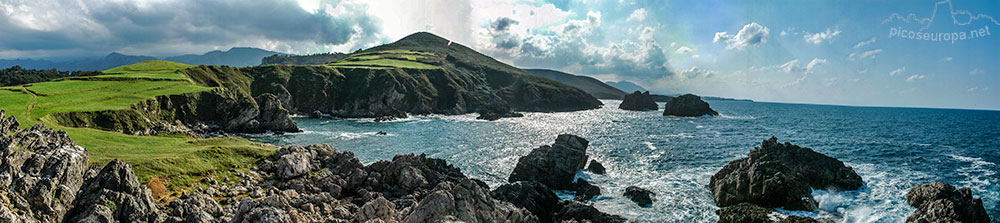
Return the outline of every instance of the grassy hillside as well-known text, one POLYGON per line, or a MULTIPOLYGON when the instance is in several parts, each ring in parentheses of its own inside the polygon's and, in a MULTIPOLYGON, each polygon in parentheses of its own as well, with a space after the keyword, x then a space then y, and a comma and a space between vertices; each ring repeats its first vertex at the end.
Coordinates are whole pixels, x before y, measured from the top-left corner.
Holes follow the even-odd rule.
POLYGON ((618 89, 591 77, 571 74, 553 70, 543 69, 524 69, 525 71, 534 75, 547 78, 583 90, 597 98, 602 99, 623 99, 626 92, 618 89))
POLYGON ((269 148, 242 138, 228 137, 201 139, 183 135, 149 136, 138 136, 89 128, 80 128, 64 126, 54 118, 60 114, 96 111, 128 111, 134 109, 134 105, 165 95, 179 95, 213 90, 217 88, 198 84, 179 71, 193 66, 165 61, 149 61, 110 69, 99 75, 71 77, 48 82, 0 88, 0 109, 6 110, 9 115, 16 116, 24 128, 41 123, 49 127, 66 131, 71 138, 80 145, 87 148, 91 156, 91 162, 102 164, 118 158, 132 164, 137 174, 143 182, 155 177, 170 176, 175 186, 182 186, 196 177, 215 170, 225 170, 254 161, 270 152, 274 148, 269 148))

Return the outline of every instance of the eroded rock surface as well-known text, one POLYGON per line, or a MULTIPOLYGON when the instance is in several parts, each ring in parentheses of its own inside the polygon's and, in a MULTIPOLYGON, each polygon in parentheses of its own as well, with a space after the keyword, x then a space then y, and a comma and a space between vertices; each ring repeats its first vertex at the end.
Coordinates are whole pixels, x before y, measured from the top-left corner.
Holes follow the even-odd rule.
POLYGON ((786 143, 778 143, 775 137, 764 141, 757 147, 750 151, 748 157, 732 161, 724 167, 712 177, 709 186, 717 205, 724 207, 746 202, 770 208, 781 207, 790 210, 812 210, 817 206, 811 195, 812 189, 849 190, 855 190, 862 186, 862 179, 851 167, 847 167, 841 161, 806 148, 786 143))
POLYGON ((918 209, 906 218, 908 223, 951 222, 980 223, 989 223, 990 219, 983 206, 982 200, 978 198, 973 197, 971 189, 967 188, 956 189, 952 185, 942 182, 935 182, 914 187, 907 194, 907 203, 918 209))

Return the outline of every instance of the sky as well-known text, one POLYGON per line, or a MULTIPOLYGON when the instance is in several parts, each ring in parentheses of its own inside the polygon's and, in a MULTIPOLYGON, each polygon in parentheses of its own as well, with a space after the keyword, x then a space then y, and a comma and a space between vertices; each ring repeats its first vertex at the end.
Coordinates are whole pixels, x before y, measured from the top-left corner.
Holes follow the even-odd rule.
POLYGON ((545 68, 594 77, 604 81, 631 81, 657 93, 675 94, 686 93, 777 102, 873 106, 961 108, 1000 110, 1000 1, 942 0, 846 1, 736 1, 550 0, 397 0, 266 0, 252 1, 230 0, 207 1, 199 0, 50 0, 0 0, 0 59, 21 58, 59 58, 106 55, 109 51, 137 55, 166 56, 246 46, 297 54, 352 51, 391 42, 415 32, 428 31, 470 47, 502 61, 523 68, 545 68))

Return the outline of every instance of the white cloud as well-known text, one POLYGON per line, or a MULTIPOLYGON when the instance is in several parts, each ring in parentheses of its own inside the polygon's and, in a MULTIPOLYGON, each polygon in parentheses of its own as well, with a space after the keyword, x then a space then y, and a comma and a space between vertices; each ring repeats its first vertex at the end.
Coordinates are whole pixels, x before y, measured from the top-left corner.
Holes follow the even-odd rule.
POLYGON ((726 32, 717 32, 713 40, 715 43, 723 42, 727 44, 727 49, 741 50, 747 47, 766 43, 769 35, 769 29, 755 22, 745 25, 736 35, 731 35, 726 32))
POLYGON ((640 8, 633 11, 627 19, 626 21, 633 22, 643 22, 647 17, 647 13, 645 9, 644 8, 640 8))
POLYGON ((926 77, 925 75, 914 74, 906 79, 906 81, 911 82, 923 79, 927 78, 926 77))
POLYGON ((825 59, 815 58, 803 67, 798 59, 794 59, 776 67, 780 69, 778 70, 788 73, 803 73, 808 74, 813 73, 816 68, 820 65, 826 64, 829 62, 825 59))
POLYGON ((719 73, 717 71, 700 68, 696 66, 693 66, 689 68, 689 69, 678 72, 678 78, 683 79, 706 78, 710 78, 719 73))
POLYGON ((868 72, 870 70, 868 69, 862 69, 855 71, 859 74, 864 74, 868 72))
POLYGON ((876 42, 876 37, 872 37, 871 39, 863 41, 861 41, 856 44, 852 47, 856 49, 859 48, 872 44, 876 42))
POLYGON ((953 57, 946 57, 941 60, 945 61, 952 61, 953 59, 953 57))
POLYGON ((967 92, 984 92, 989 90, 989 88, 987 87, 973 87, 968 89, 967 92))
POLYGON ((686 54, 694 52, 694 49, 690 48, 686 46, 682 46, 675 50, 675 54, 686 54))
POLYGON ((653 36, 655 33, 655 29, 651 27, 647 26, 640 31, 638 39, 641 41, 649 41, 653 40, 653 36))
POLYGON ((889 73, 890 76, 895 76, 904 72, 906 68, 905 66, 894 70, 889 73))
POLYGON ((842 32, 838 29, 834 29, 832 30, 828 28, 825 32, 815 33, 806 33, 802 38, 808 43, 816 44, 820 44, 826 41, 832 40, 832 39, 837 36, 842 32))
POLYGON ((975 75, 984 73, 985 72, 981 69, 974 69, 969 72, 969 75, 975 75))
POLYGON ((878 54, 884 51, 881 49, 876 49, 872 50, 866 51, 859 53, 852 53, 848 56, 848 60, 854 61, 860 59, 872 59, 876 58, 877 54, 878 54))

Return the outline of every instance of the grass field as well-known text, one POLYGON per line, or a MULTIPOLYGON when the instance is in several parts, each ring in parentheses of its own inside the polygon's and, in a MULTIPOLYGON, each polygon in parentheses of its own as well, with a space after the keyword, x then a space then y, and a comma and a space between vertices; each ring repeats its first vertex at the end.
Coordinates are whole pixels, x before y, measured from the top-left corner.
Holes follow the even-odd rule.
POLYGON ((133 169, 143 182, 156 177, 172 178, 170 185, 172 190, 182 189, 201 176, 217 171, 245 166, 272 152, 273 148, 236 137, 224 137, 203 139, 186 136, 136 136, 87 128, 74 128, 60 125, 51 114, 71 112, 121 110, 131 109, 131 106, 159 95, 171 95, 205 91, 214 89, 195 84, 184 75, 175 71, 192 67, 188 65, 164 61, 148 61, 142 63, 114 68, 104 72, 104 75, 70 78, 26 85, 0 88, 0 109, 6 110, 8 115, 16 116, 24 129, 40 122, 51 128, 63 130, 78 144, 88 149, 92 163, 103 164, 115 159, 119 159, 133 164, 133 169))
POLYGON ((329 63, 328 66, 340 68, 355 68, 378 69, 404 68, 417 69, 439 69, 442 59, 434 53, 417 51, 403 50, 383 50, 385 51, 369 52, 357 54, 353 54, 345 58, 329 63))

